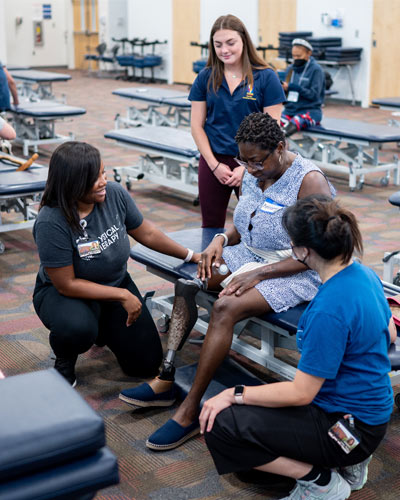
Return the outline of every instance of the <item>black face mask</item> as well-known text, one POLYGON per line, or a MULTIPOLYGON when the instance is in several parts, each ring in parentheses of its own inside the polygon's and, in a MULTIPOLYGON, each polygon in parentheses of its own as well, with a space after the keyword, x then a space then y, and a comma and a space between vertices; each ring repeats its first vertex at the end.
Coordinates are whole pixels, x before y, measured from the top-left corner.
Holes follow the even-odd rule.
POLYGON ((294 67, 300 67, 306 64, 307 60, 305 59, 295 59, 293 62, 294 67))

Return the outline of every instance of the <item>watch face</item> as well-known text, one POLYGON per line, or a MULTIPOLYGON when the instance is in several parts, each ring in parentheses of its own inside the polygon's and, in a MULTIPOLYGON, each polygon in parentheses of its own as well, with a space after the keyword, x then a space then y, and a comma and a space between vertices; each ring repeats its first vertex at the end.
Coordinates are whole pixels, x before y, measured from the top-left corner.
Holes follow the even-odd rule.
POLYGON ((237 396, 241 396, 243 394, 244 390, 244 386, 242 385, 237 385, 236 387, 235 385, 234 395, 237 396))

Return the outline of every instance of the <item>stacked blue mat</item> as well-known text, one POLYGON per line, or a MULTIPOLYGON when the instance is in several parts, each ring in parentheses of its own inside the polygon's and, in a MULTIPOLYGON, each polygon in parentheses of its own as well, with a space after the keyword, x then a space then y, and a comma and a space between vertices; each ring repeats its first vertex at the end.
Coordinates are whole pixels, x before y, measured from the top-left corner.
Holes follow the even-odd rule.
POLYGON ((207 63, 207 58, 203 58, 193 62, 193 72, 198 73, 203 69, 204 69, 207 63))
POLYGON ((362 48, 346 47, 347 48, 339 47, 331 47, 326 49, 325 54, 325 58, 330 61, 342 62, 357 61, 361 61, 361 56, 362 48))
POLYGON ((307 39, 311 44, 313 48, 313 56, 317 59, 327 59, 326 54, 326 49, 334 47, 342 47, 342 37, 312 37, 307 39))
POLYGON ((292 43, 293 39, 298 38, 307 39, 312 37, 312 32, 308 31, 298 31, 294 32, 279 32, 279 57, 286 58, 287 56, 291 58, 291 53, 292 43))
POLYGON ((59 373, 52 369, 9 377, 0 381, 0 500, 88 500, 93 498, 99 489, 115 484, 119 482, 117 459, 105 445, 104 421, 65 380, 59 373))

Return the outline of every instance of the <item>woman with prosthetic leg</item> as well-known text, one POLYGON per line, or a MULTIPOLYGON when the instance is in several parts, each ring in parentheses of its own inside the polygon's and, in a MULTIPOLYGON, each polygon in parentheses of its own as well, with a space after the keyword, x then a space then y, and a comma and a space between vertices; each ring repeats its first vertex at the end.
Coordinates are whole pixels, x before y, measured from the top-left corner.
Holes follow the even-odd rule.
MULTIPOLYGON (((236 135, 240 156, 236 161, 245 168, 241 186, 241 195, 234 214, 234 226, 224 234, 218 234, 202 253, 198 269, 198 279, 202 282, 208 280, 207 286, 208 290, 219 290, 224 277, 212 272, 213 263, 217 267, 225 264, 231 273, 224 282, 225 286, 214 303, 194 382, 187 396, 171 419, 147 439, 146 445, 153 450, 168 450, 178 446, 200 431, 198 419, 200 401, 215 372, 229 352, 235 324, 244 319, 273 311, 280 312, 315 297, 320 282, 317 273, 308 269, 307 265, 291 259, 290 240, 282 224, 282 217, 285 208, 294 204, 298 199, 317 193, 332 196, 335 192, 319 168, 309 161, 287 150, 284 134, 275 119, 265 113, 252 113, 243 120, 236 135)), ((170 335, 177 337, 176 347, 188 335, 196 320, 195 295, 199 287, 196 280, 179 282, 176 288, 177 295, 170 325, 170 335)), ((161 399, 166 407, 174 403, 175 396, 172 382, 159 376, 148 384, 122 391, 121 396, 126 402, 140 406, 158 406, 161 399)), ((167 354, 165 366, 168 367, 172 356, 167 354)))

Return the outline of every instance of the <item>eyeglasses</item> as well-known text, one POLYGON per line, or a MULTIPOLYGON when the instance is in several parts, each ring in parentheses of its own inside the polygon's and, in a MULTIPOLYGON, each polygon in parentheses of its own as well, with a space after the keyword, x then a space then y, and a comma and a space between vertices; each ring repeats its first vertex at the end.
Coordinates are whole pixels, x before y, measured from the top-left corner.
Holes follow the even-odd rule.
POLYGON ((234 159, 239 165, 244 167, 247 169, 250 167, 256 170, 263 170, 265 161, 272 155, 274 151, 273 151, 269 153, 268 154, 263 160, 259 162, 255 162, 251 161, 246 162, 236 157, 234 159))
POLYGON ((304 259, 299 258, 296 254, 294 250, 295 247, 296 249, 296 245, 293 245, 292 241, 290 244, 291 248, 292 256, 292 260, 293 259, 299 262, 308 267, 308 263, 307 265, 305 261, 307 259, 308 255, 305 256, 304 259))

